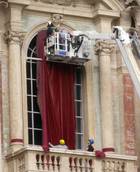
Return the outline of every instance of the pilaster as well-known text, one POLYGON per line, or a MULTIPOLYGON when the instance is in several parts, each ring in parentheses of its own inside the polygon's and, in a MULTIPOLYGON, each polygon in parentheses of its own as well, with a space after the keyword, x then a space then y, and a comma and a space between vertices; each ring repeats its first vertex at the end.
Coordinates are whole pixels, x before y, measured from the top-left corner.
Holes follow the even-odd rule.
POLYGON ((112 43, 109 41, 98 41, 96 44, 96 52, 99 57, 100 76, 100 88, 101 112, 102 130, 102 142, 103 150, 106 151, 114 151, 114 142, 113 121, 112 102, 112 94, 111 75, 111 67, 110 60, 112 48, 112 43))
POLYGON ((7 42, 9 50, 8 49, 9 55, 9 98, 10 118, 10 137, 11 151, 14 151, 22 147, 23 143, 23 128, 22 99, 22 92, 21 75, 22 77, 21 70, 21 45, 23 36, 22 27, 22 18, 21 20, 22 14, 22 6, 15 4, 9 4, 10 18, 8 25, 9 25, 9 29, 5 34, 5 39, 7 42))
POLYGON ((88 129, 88 138, 86 139, 91 138, 95 138, 95 123, 96 119, 95 114, 95 108, 94 104, 95 105, 93 89, 94 79, 93 81, 94 75, 94 68, 93 61, 91 61, 85 64, 86 76, 85 78, 86 82, 86 98, 87 96, 86 101, 86 109, 88 129))
POLYGON ((113 19, 110 17, 104 16, 100 16, 96 18, 95 21, 96 26, 96 30, 101 33, 112 33, 112 28, 111 24, 113 19))

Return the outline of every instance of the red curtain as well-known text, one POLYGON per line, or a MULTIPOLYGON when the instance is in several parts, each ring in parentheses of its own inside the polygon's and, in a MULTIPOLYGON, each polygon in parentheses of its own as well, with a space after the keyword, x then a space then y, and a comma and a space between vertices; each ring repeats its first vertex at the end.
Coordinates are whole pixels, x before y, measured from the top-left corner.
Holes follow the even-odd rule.
POLYGON ((72 65, 56 63, 50 63, 45 60, 44 50, 44 46, 46 37, 46 31, 42 31, 38 33, 37 40, 37 51, 38 57, 42 59, 42 61, 39 61, 37 65, 37 77, 38 97, 40 110, 42 117, 43 140, 43 147, 45 151, 48 150, 48 142, 50 142, 55 145, 60 143, 58 141, 62 138, 64 139, 69 149, 74 149, 75 147, 75 118, 74 95, 74 66, 72 65))

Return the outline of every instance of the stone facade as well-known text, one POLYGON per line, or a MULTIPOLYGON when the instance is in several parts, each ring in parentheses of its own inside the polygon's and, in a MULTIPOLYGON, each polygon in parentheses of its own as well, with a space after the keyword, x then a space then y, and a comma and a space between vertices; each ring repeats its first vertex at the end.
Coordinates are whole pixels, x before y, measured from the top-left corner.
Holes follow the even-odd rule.
POLYGON ((91 137, 95 137, 95 150, 102 150, 109 151, 103 161, 96 158, 94 153, 92 154, 85 151, 69 151, 64 152, 60 150, 52 150, 49 155, 50 161, 44 160, 45 156, 40 146, 28 146, 28 134, 27 103, 26 68, 27 50, 31 40, 39 31, 47 28, 47 22, 54 19, 58 22, 58 17, 63 20, 59 21, 60 27, 66 28, 70 30, 79 30, 84 32, 89 31, 96 35, 98 33, 111 34, 113 25, 121 25, 128 31, 132 26, 132 17, 135 22, 135 29, 139 33, 140 26, 139 21, 140 11, 139 2, 135 2, 133 6, 133 1, 105 0, 100 1, 94 0, 25 0, 21 1, 15 0, 1 0, 0 3, 0 89, 0 172, 21 172, 42 171, 49 170, 50 163, 50 171, 60 171, 58 166, 62 167, 62 171, 74 171, 74 169, 85 169, 85 171, 95 170, 95 172, 108 171, 112 170, 114 172, 120 171, 135 172, 140 166, 140 147, 139 149, 140 138, 138 121, 140 121, 139 112, 140 114, 139 103, 140 102, 126 67, 122 60, 120 52, 114 41, 93 40, 92 49, 92 57, 91 61, 87 62, 84 67, 84 110, 85 112, 84 145, 83 149, 86 149, 87 140, 91 137), (60 158, 63 161, 59 164, 60 158), (136 156, 138 156, 138 161, 136 161, 136 156), (53 168, 56 166, 55 170, 53 168))

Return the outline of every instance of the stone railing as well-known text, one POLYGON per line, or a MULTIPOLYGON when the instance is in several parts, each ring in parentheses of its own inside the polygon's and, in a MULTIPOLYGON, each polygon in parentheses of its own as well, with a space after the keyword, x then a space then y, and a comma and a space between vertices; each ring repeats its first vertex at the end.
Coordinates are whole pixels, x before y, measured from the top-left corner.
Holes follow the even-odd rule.
POLYGON ((57 149, 51 149, 49 153, 44 153, 40 147, 27 147, 23 149, 7 156, 8 168, 8 172, 136 172, 136 158, 135 156, 131 156, 119 155, 114 153, 110 153, 106 154, 106 157, 101 159, 96 157, 94 153, 92 153, 85 151, 80 151, 74 150, 76 151, 57 149))

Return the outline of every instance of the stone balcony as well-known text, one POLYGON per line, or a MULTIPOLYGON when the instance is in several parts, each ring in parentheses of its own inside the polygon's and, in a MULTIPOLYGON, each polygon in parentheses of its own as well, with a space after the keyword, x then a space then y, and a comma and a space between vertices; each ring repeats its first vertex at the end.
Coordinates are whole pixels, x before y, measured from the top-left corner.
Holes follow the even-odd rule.
POLYGON ((137 160, 136 156, 132 156, 120 155, 113 153, 106 153, 106 157, 104 158, 98 158, 96 157, 94 151, 92 154, 91 152, 74 150, 73 151, 69 150, 57 149, 51 149, 49 153, 45 153, 43 152, 41 147, 33 147, 29 146, 7 156, 8 168, 8 172, 136 172, 136 160, 137 160))

